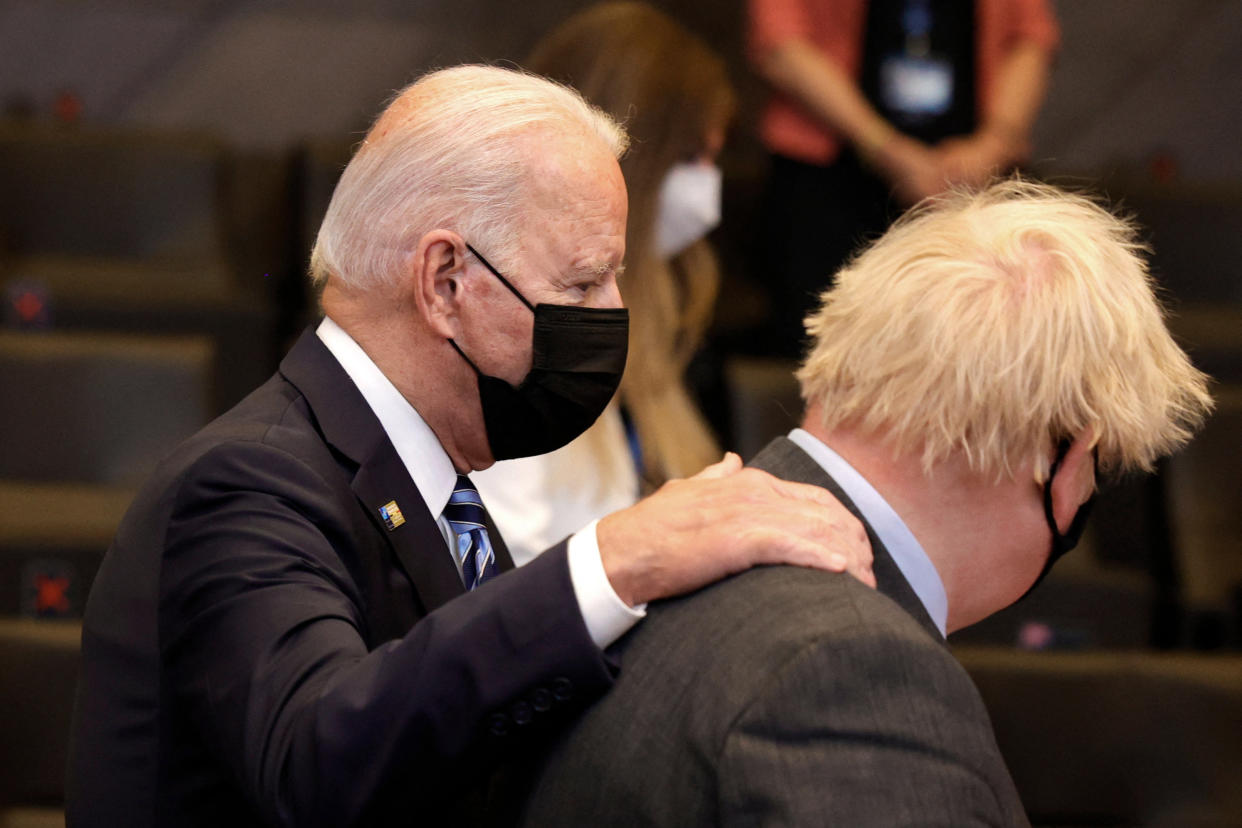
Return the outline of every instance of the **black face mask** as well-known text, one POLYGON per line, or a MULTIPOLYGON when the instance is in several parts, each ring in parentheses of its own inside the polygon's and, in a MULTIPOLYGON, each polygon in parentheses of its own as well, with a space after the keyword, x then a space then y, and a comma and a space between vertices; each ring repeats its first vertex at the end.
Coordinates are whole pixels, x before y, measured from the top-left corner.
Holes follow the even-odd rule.
POLYGON ((1052 534, 1050 554, 1042 570, 1034 582, 1019 600, 1026 598, 1044 579, 1057 561, 1076 546, 1081 539, 1095 499, 1094 494, 1079 507, 1066 532, 1062 534, 1059 529, 1053 512, 1052 497, 1052 482, 1071 445, 1071 441, 1064 440, 1059 444, 1057 454, 1050 468, 1048 478, 1044 485, 1043 498, 1045 517, 1052 534))
POLYGON ((534 306, 496 269, 468 244, 469 251, 534 314, 532 370, 516 388, 504 380, 483 374, 452 339, 448 341, 476 372, 486 431, 493 458, 499 460, 543 454, 564 446, 589 428, 601 414, 617 390, 624 370, 628 347, 628 310, 542 304, 534 306))

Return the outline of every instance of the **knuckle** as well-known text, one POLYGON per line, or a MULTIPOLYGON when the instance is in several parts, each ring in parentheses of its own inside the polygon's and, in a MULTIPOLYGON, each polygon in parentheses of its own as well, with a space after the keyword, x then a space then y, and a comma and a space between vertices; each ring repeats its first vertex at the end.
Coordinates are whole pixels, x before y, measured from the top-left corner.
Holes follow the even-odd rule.
POLYGON ((732 477, 740 485, 755 488, 769 488, 771 482, 774 478, 768 473, 758 469, 748 467, 741 470, 732 477))

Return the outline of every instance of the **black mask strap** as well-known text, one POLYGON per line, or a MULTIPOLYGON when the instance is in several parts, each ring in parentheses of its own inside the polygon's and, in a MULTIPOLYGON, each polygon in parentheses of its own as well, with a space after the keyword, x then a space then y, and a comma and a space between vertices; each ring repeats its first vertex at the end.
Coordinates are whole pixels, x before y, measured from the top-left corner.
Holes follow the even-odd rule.
POLYGON ((455 341, 451 337, 447 341, 478 375, 482 375, 476 365, 465 354, 455 341))
POLYGON ((511 283, 476 250, 467 242, 466 247, 483 265, 529 309, 534 313, 534 306, 511 283))
MULTIPOLYGON (((476 250, 467 242, 466 248, 506 287, 529 309, 534 313, 535 309, 523 295, 495 268, 476 250)), ((449 343, 480 377, 484 376, 473 361, 468 358, 453 338, 448 338, 449 343)))
MULTIPOLYGON (((1095 500, 1094 494, 1079 507, 1065 533, 1061 533, 1057 524, 1053 510, 1052 495, 1052 486, 1054 478, 1072 443, 1068 438, 1059 443, 1056 457, 1050 467, 1048 477, 1044 485, 1043 498, 1045 517, 1051 532, 1051 549, 1045 565, 1032 585, 1021 598, 1026 598, 1042 581, 1048 574, 1056 562, 1078 544, 1083 534, 1095 500)), ((1097 455, 1093 450, 1093 464, 1097 464, 1097 455)))

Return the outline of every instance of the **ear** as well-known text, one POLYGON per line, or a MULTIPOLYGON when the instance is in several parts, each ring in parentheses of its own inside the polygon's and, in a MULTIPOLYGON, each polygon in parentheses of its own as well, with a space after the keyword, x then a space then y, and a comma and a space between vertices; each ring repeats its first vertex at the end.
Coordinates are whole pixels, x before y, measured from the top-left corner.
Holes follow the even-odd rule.
POLYGON ((459 281, 464 273, 466 248, 463 239, 452 231, 437 229, 422 236, 415 251, 412 264, 412 283, 417 310, 430 330, 446 338, 456 337, 458 331, 458 304, 461 294, 459 281))
POLYGON ((1086 429, 1075 436, 1052 481, 1053 515, 1060 530, 1066 531, 1081 505, 1094 493, 1096 484, 1094 455, 1095 437, 1093 430, 1086 429))

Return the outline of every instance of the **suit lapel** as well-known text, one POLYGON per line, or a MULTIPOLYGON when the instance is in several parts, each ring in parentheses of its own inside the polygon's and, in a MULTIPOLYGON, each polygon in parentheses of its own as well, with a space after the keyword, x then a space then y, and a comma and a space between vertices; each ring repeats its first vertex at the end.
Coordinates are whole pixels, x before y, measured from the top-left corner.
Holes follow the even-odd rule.
POLYGON ((414 587, 427 613, 466 591, 436 520, 421 497, 400 458, 386 437, 376 445, 376 451, 360 465, 351 487, 379 532, 383 533, 414 587), (396 502, 403 522, 390 527, 381 516, 381 509, 396 502))
POLYGON ((827 489, 853 514, 862 521, 873 550, 873 569, 879 591, 897 603, 935 638, 943 643, 944 639, 911 586, 868 522, 853 502, 819 464, 788 438, 781 437, 772 441, 748 464, 789 481, 812 484, 827 489))
MULTIPOLYGON (((414 588, 427 613, 465 591, 436 522, 375 415, 348 375, 311 328, 307 330, 282 362, 280 372, 303 394, 326 441, 357 465, 351 487, 377 532, 384 536, 414 588), (404 522, 389 528, 379 510, 395 502, 404 522)), ((494 543, 499 561, 503 544, 494 543)), ((511 568, 512 563, 506 550, 503 555, 511 568)))

